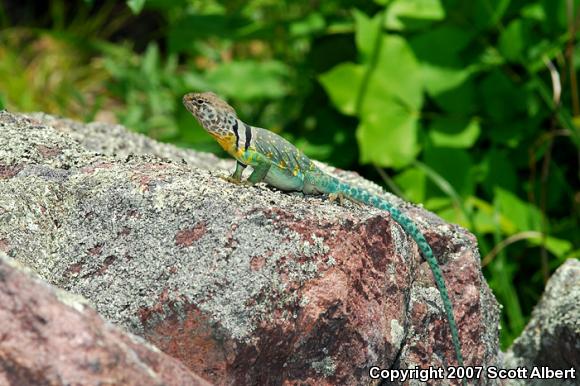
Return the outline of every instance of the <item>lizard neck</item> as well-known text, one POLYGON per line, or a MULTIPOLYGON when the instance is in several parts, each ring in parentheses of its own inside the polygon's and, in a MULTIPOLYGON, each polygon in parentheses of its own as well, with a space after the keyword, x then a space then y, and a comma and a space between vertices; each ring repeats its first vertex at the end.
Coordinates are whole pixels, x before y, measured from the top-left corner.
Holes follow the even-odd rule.
POLYGON ((236 138, 235 135, 231 134, 221 135, 217 134, 214 132, 209 132, 212 136, 225 151, 232 155, 234 155, 236 151, 235 146, 236 142, 236 138))

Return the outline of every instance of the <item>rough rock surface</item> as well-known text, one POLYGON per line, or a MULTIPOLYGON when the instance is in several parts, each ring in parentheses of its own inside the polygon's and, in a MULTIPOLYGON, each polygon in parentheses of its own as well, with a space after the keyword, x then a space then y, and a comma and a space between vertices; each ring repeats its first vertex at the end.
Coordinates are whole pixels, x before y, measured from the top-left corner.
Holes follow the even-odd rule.
POLYGON ((141 339, 126 333, 102 320, 92 308, 79 296, 73 296, 61 290, 56 290, 40 280, 33 277, 20 268, 0 251, 0 385, 128 385, 157 385, 210 386, 207 382, 192 373, 180 362, 164 354, 141 339))
MULTIPOLYGON (((102 124, 85 125, 40 114, 28 118, 3 112, 0 120, 0 249, 30 266, 48 281, 91 300, 101 315, 143 337, 215 384, 356 384, 369 385, 368 370, 372 365, 384 368, 456 364, 442 304, 427 263, 423 261, 413 240, 383 211, 350 203, 340 206, 325 199, 277 192, 263 186, 241 187, 219 179, 221 163, 211 156, 158 144, 114 126, 102 124)), ((466 365, 498 365, 498 306, 481 273, 476 239, 464 229, 447 223, 430 213, 383 194, 414 219, 425 234, 441 264, 455 309, 466 365)))
POLYGON ((513 385, 580 385, 580 260, 569 259, 556 271, 547 283, 546 289, 540 301, 534 309, 531 319, 521 335, 516 340, 505 356, 504 363, 506 368, 516 368, 520 366, 528 368, 530 372, 534 366, 540 367, 545 366, 553 370, 558 369, 575 369, 575 380, 553 379, 543 379, 520 381, 511 381, 506 384, 513 385))

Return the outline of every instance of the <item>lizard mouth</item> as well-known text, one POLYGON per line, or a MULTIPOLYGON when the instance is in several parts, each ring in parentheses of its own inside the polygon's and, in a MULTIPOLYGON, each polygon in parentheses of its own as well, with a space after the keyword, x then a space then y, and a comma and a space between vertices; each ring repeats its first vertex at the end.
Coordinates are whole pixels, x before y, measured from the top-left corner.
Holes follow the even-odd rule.
POLYGON ((183 105, 192 113, 195 113, 196 109, 195 108, 195 103, 193 103, 194 99, 194 95, 190 93, 183 96, 182 101, 183 105))

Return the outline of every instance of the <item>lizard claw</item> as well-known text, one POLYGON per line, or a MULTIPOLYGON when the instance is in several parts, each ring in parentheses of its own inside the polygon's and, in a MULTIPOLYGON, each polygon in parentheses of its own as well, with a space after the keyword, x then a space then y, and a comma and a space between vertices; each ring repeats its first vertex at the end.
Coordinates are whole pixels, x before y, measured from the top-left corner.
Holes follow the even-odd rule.
POLYGON ((241 180, 236 178, 232 176, 220 176, 220 178, 228 182, 237 184, 241 183, 241 180))
POLYGON ((329 194, 329 199, 332 203, 338 199, 339 205, 344 206, 344 204, 348 201, 349 201, 357 205, 361 206, 363 205, 359 202, 345 195, 344 193, 339 192, 337 193, 333 193, 329 194))
POLYGON ((339 192, 340 193, 330 193, 329 195, 329 199, 332 203, 333 202, 338 200, 339 204, 339 205, 344 206, 345 201, 345 197, 344 194, 339 192))
POLYGON ((232 176, 221 176, 219 177, 226 181, 237 185, 244 186, 251 186, 254 185, 250 182, 246 180, 244 180, 238 179, 232 176))

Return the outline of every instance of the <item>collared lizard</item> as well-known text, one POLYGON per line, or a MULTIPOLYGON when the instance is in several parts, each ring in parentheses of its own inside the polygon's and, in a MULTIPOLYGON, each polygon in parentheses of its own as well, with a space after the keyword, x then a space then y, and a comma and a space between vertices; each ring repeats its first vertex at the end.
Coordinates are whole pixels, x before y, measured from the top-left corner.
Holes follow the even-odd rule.
POLYGON ((229 179, 240 184, 243 171, 249 164, 254 169, 245 182, 255 184, 263 181, 276 188, 286 191, 301 191, 306 194, 327 194, 334 198, 345 197, 389 212, 394 220, 414 239, 432 271, 437 286, 441 296, 450 328, 452 341, 459 366, 464 366, 458 332, 451 303, 441 270, 429 244, 412 220, 387 201, 363 189, 352 186, 324 172, 311 160, 287 140, 270 131, 249 125, 240 120, 232 107, 213 93, 188 93, 183 98, 183 103, 206 131, 237 161, 235 170, 229 179))

